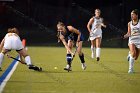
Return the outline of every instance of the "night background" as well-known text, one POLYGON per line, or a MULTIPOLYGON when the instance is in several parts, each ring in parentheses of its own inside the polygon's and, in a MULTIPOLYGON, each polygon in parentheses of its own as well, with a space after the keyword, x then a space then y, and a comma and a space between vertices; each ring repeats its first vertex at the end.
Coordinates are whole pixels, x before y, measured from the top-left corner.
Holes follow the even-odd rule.
POLYGON ((107 28, 103 28, 103 32, 102 47, 127 47, 127 40, 120 39, 127 31, 127 24, 130 20, 130 12, 134 9, 136 8, 140 10, 140 4, 139 0, 6 0, 0 0, 0 41, 5 36, 6 32, 9 27, 17 27, 19 30, 21 39, 25 38, 27 41, 27 45, 34 46, 34 45, 41 46, 55 46, 60 45, 62 44, 57 44, 56 29, 56 25, 58 21, 62 21, 63 22, 67 25, 71 25, 80 30, 84 33, 85 39, 84 46, 90 46, 90 42, 87 41, 88 37, 88 31, 86 26, 89 20, 94 14, 94 10, 97 8, 101 9, 101 14, 104 19, 104 22, 107 26, 107 28))

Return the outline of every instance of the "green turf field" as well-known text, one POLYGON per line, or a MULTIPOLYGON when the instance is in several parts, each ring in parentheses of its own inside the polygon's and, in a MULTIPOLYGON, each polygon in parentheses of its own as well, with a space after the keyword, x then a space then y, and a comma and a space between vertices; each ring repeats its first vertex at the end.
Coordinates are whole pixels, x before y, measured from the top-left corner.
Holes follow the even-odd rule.
MULTIPOLYGON (((42 66, 43 70, 42 72, 38 72, 29 70, 25 65, 19 64, 16 70, 9 81, 4 89, 3 93, 140 93, 140 57, 136 62, 134 67, 135 73, 133 74, 129 74, 127 73, 128 69, 128 63, 126 59, 127 53, 128 53, 128 49, 106 48, 102 48, 101 53, 101 59, 99 63, 94 59, 94 60, 90 58, 90 48, 83 48, 83 52, 85 53, 85 58, 87 66, 87 68, 84 72, 81 68, 81 65, 79 59, 77 55, 73 61, 72 70, 74 71, 67 73, 69 72, 64 71, 63 68, 66 64, 65 59, 66 61, 65 55, 66 57, 66 51, 63 47, 58 48, 54 47, 28 47, 28 52, 31 56, 32 60, 35 65, 42 66), (56 67, 59 69, 54 69, 54 67, 56 67)), ((3 65, 3 70, 0 74, 1 75, 8 66, 12 61, 12 60, 5 57, 5 59, 3 65)), ((14 55, 15 57, 15 53, 11 53, 14 55)))

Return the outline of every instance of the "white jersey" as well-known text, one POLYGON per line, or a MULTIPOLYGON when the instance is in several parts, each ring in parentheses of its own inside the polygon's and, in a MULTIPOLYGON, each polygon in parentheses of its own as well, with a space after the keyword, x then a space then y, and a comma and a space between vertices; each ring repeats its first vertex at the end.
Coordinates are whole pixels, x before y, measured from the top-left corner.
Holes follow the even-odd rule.
POLYGON ((19 36, 15 33, 7 33, 4 39, 5 39, 4 44, 4 48, 9 50, 13 50, 11 49, 15 50, 19 50, 23 49, 23 46, 19 36))
POLYGON ((136 44, 134 45, 138 48, 140 48, 140 19, 136 25, 133 25, 133 24, 132 20, 130 23, 131 33, 131 37, 129 37, 129 44, 136 44))
POLYGON ((94 18, 94 23, 93 21, 92 26, 90 36, 90 40, 94 40, 95 38, 100 37, 102 38, 102 33, 101 24, 103 23, 103 19, 101 18, 92 17, 94 18))

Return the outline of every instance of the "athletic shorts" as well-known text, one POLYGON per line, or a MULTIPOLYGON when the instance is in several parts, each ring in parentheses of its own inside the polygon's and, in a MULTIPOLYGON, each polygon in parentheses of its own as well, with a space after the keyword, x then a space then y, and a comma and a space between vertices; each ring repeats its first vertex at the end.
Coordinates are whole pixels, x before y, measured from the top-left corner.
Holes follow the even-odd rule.
POLYGON ((140 35, 136 36, 133 36, 129 37, 129 41, 128 46, 130 44, 134 44, 136 47, 140 49, 140 35))
POLYGON ((12 36, 11 37, 5 38, 4 44, 4 48, 8 50, 18 50, 16 51, 23 49, 23 46, 21 41, 18 37, 12 36))
MULTIPOLYGON (((71 40, 76 42, 78 38, 78 35, 71 35, 73 36, 68 36, 68 40, 71 40)), ((84 36, 81 32, 80 41, 84 41, 84 36)))
POLYGON ((99 30, 95 30, 90 33, 89 39, 92 40, 93 40, 100 37, 102 38, 102 30, 101 29, 99 30))

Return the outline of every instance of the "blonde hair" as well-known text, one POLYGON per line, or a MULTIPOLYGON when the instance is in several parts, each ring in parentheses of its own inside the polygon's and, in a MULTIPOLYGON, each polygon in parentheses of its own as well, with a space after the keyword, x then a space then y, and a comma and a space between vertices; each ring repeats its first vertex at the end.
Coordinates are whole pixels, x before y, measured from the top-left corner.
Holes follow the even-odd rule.
POLYGON ((95 11, 99 11, 101 14, 101 10, 97 8, 96 10, 95 8, 95 11))

